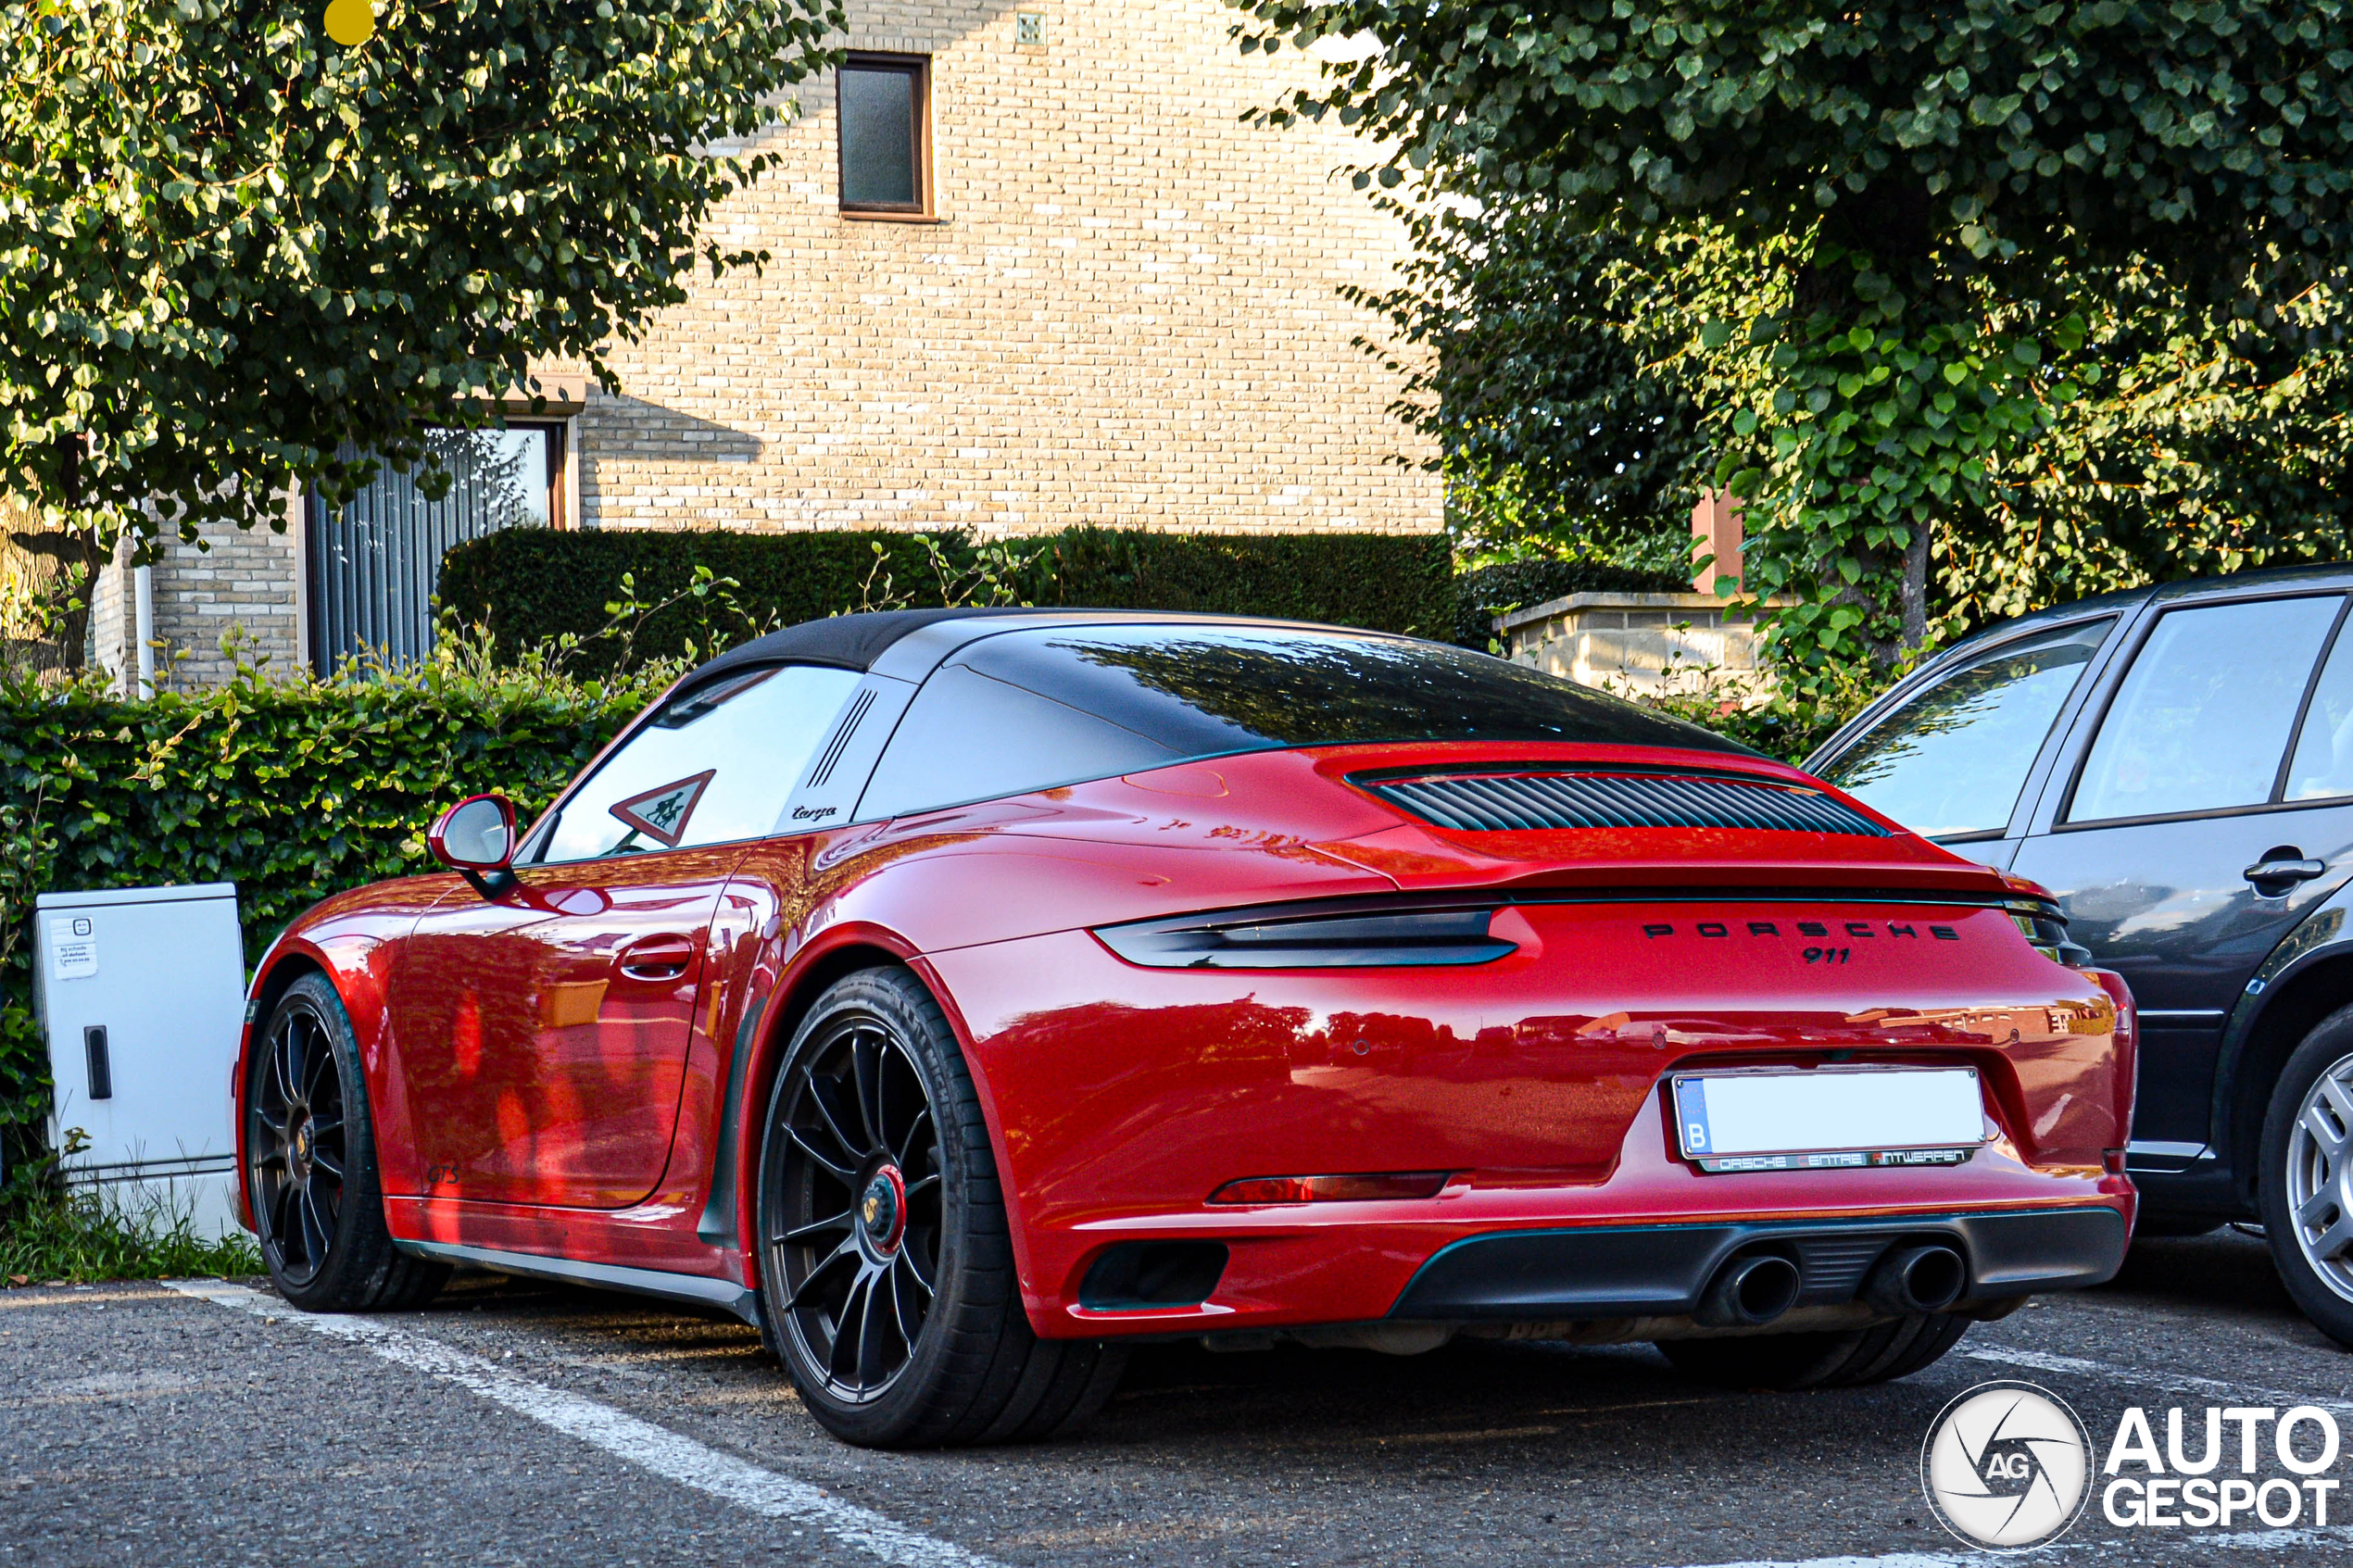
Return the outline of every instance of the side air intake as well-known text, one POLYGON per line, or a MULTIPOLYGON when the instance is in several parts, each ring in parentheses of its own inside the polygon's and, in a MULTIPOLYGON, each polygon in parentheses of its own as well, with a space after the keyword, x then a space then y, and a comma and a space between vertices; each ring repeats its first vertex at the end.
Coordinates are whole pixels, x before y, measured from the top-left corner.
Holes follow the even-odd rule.
POLYGON ((1801 787, 1692 776, 1633 773, 1513 771, 1486 774, 1453 773, 1356 781, 1367 789, 1432 824, 1455 830, 1493 831, 1632 827, 1724 828, 1889 837, 1889 831, 1826 795, 1801 787))

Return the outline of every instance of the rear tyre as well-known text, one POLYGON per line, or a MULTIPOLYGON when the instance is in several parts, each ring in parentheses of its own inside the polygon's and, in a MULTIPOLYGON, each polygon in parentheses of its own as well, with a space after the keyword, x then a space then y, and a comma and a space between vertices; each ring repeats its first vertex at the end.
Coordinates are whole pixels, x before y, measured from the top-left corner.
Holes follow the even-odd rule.
POLYGON ((248 1067, 245 1098, 245 1181, 271 1282, 290 1303, 310 1312, 394 1311, 419 1307, 430 1301, 448 1277, 449 1267, 408 1257, 396 1249, 384 1218, 383 1195, 366 1085, 348 1017, 327 977, 312 972, 289 986, 256 1043, 248 1067))
POLYGON ((1109 1399, 1126 1361, 1125 1348, 1088 1341, 1040 1340, 1029 1327, 1015 1277, 1008 1224, 984 1117, 959 1047, 937 1005, 912 973, 894 967, 850 974, 821 996, 795 1035, 774 1090, 764 1130, 758 1191, 761 1307, 775 1346, 812 1416, 837 1437, 864 1447, 906 1448, 1037 1440, 1076 1428, 1109 1399))
POLYGON ((2289 1059, 2276 1084, 2266 1118, 2256 1185, 2265 1238, 2287 1291, 2316 1326, 2341 1344, 2353 1348, 2353 1007, 2323 1018, 2289 1059))
POLYGON ((1683 1374, 1721 1386, 1784 1391, 1852 1386, 1890 1381, 1919 1372, 1944 1356, 1965 1334, 1972 1320, 1951 1312, 1909 1316, 1856 1331, 1749 1335, 1659 1342, 1658 1348, 1683 1374))

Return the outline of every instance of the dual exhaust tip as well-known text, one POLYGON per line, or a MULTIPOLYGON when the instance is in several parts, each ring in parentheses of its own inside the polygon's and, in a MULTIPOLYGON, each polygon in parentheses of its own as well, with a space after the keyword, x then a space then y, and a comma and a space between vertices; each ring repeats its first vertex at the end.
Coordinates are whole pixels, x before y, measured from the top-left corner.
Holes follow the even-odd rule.
MULTIPOLYGON (((1755 1327, 1773 1322, 1795 1304, 1804 1282, 1798 1264, 1777 1253, 1758 1252, 1735 1256, 1720 1268, 1704 1293, 1693 1316, 1698 1323, 1711 1327, 1755 1327)), ((1952 1247, 1929 1244, 1896 1247, 1879 1260, 1858 1293, 1859 1299, 1883 1314, 1904 1316, 1944 1311, 1959 1298, 1968 1286, 1968 1265, 1952 1247)))

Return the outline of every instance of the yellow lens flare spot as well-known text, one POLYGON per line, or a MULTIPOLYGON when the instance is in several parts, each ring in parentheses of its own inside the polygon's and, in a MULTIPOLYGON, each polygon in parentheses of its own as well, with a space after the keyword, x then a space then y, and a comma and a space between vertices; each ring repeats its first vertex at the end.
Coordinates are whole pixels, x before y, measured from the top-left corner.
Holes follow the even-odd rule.
POLYGON ((375 32, 375 17, 371 0, 331 0, 325 10, 325 29, 331 39, 344 47, 355 47, 368 41, 375 32))

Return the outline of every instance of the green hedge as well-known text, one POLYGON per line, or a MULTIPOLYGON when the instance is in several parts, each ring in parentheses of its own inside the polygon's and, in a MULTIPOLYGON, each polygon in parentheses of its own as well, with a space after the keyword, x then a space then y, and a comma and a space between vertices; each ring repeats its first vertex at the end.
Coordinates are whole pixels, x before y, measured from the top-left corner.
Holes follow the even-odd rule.
POLYGON ((1448 639, 1454 619, 1455 597, 1450 542, 1440 534, 1189 534, 1082 528, 1053 535, 1029 596, 1034 603, 1078 608, 1167 609, 1278 617, 1448 639))
MULTIPOLYGON (((1084 528, 980 547, 969 535, 836 532, 769 533, 615 530, 506 530, 449 550, 440 578, 440 602, 462 622, 486 626, 509 652, 564 637, 591 638, 613 620, 608 608, 633 594, 640 604, 664 607, 647 616, 634 641, 636 653, 668 656, 759 630, 853 610, 974 602, 1189 610, 1285 617, 1448 638, 1455 619, 1449 546, 1441 534, 1208 535, 1084 528), (698 567, 736 584, 723 595, 696 596, 690 593, 698 567)), ((580 649, 575 668, 610 671, 623 660, 610 637, 580 649)))
POLYGON ((120 702, 86 684, 59 690, 0 683, 0 1128, 11 1171, 40 1149, 48 1103, 47 1059, 31 1010, 31 898, 41 891, 234 881, 250 963, 292 917, 325 894, 422 867, 422 830, 460 793, 497 788, 535 813, 652 694, 649 683, 613 687, 548 679, 544 672, 464 675, 434 667, 409 675, 273 687, 252 681, 193 696, 120 702))
MULTIPOLYGON (((614 619, 606 607, 624 598, 623 575, 632 576, 637 600, 652 606, 686 593, 699 566, 737 584, 731 596, 749 618, 749 623, 725 624, 723 608, 707 597, 686 597, 648 618, 635 639, 640 653, 677 656, 688 643, 708 648, 715 633, 737 640, 748 631, 867 608, 884 608, 909 584, 927 583, 934 574, 931 556, 912 534, 835 532, 760 534, 720 531, 677 531, 510 529, 459 545, 446 553, 438 587, 440 605, 461 623, 487 628, 507 656, 564 637, 594 637, 614 619)), ((954 572, 969 570, 974 552, 967 538, 937 535, 940 557, 954 572)), ((610 641, 583 651, 582 667, 610 671, 619 649, 610 641)))
POLYGON ((1583 592, 1688 593, 1693 587, 1689 577, 1603 562, 1534 559, 1510 562, 1474 570, 1456 576, 1457 618, 1453 640, 1468 647, 1486 648, 1493 636, 1492 619, 1498 614, 1583 592))

